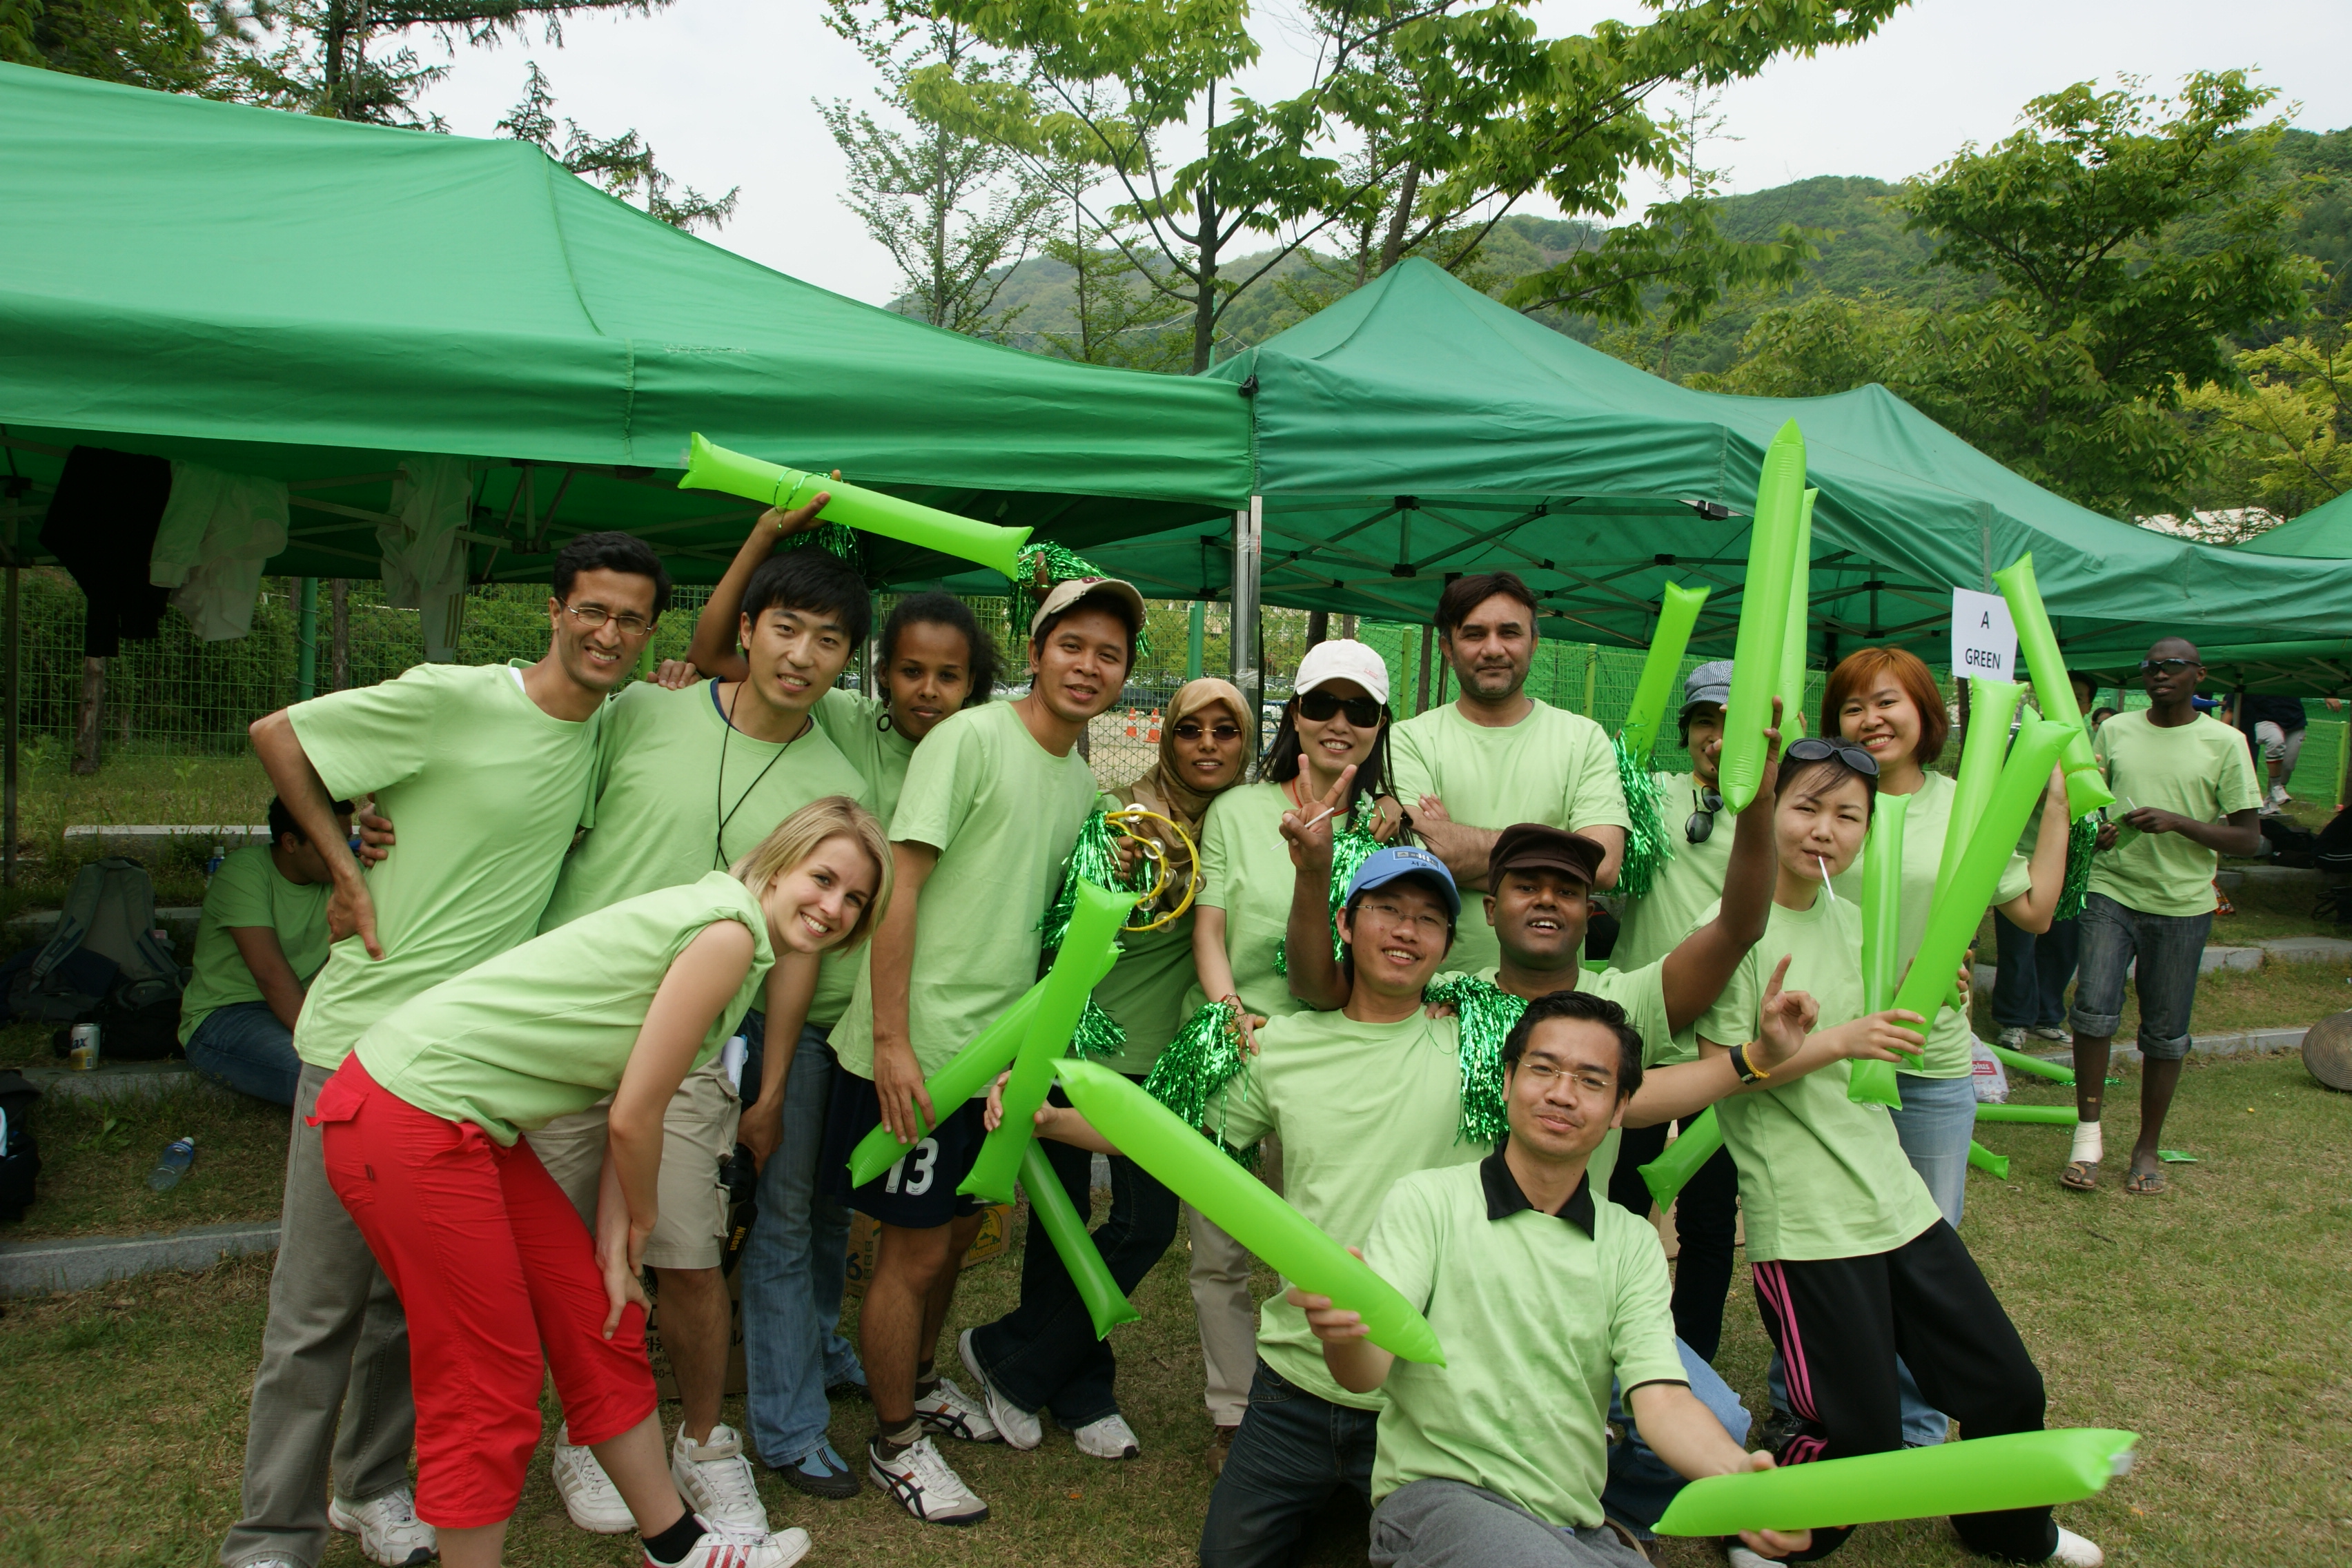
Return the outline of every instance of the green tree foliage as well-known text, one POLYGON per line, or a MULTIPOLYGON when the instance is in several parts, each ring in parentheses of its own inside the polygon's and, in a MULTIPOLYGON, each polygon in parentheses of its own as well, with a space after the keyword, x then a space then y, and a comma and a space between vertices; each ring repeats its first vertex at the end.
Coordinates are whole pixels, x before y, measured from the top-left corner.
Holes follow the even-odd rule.
POLYGON ((2242 384, 2230 337, 2302 312, 2321 269, 2291 247, 2297 186, 2272 176, 2282 125, 2252 123, 2274 94, 2235 71, 2191 76, 2177 100, 2145 96, 2135 80, 2104 93, 2086 82, 2030 102, 2020 132, 1986 151, 1970 146, 1930 175, 1908 181, 1895 200, 1910 227, 1937 240, 1932 266, 1988 285, 1988 298, 1946 311, 1876 295, 1810 299, 1763 315, 1749 331, 1740 364, 1706 384, 1737 392, 1804 396, 1880 382, 2026 476, 2091 508, 2119 514, 2180 510, 2208 462, 2177 410, 2197 388, 2242 384))
POLYGON ((2294 337, 2240 354, 2236 366, 2244 377, 2243 386, 2214 384, 2189 392, 2184 401, 2189 429, 2209 458, 2210 469, 2192 496, 2203 514, 2217 520, 2203 531, 2228 539, 2249 536, 2274 519, 2288 519, 2352 489, 2352 349, 2340 328, 2332 328, 2320 337, 2294 337))
MULTIPOLYGON (((1677 168, 1672 128, 1644 110, 1649 95, 1678 79, 1714 85, 1755 73, 1773 58, 1867 37, 1902 0, 1686 0, 1640 26, 1603 21, 1589 36, 1542 38, 1524 0, 1306 0, 1298 14, 1318 37, 1315 79, 1301 94, 1263 103, 1232 87, 1261 52, 1242 0, 934 0, 933 7, 1024 58, 1034 80, 975 90, 936 67, 915 80, 941 120, 1034 159, 1096 169, 1108 198, 1086 209, 1097 232, 1136 263, 1139 276, 1192 315, 1192 368, 1206 366, 1226 312, 1296 252, 1325 234, 1349 237, 1352 270, 1366 277, 1425 247, 1448 267, 1465 267, 1516 203, 1542 193, 1572 216, 1615 214, 1635 171, 1671 176, 1677 168), (1252 233, 1276 240, 1243 268, 1233 254, 1252 233)), ((1788 269, 1799 236, 1744 246, 1716 230, 1703 204, 1667 203, 1648 220, 1524 283, 1514 302, 1606 313, 1640 312, 1654 286, 1675 289, 1678 310, 1703 314, 1730 287, 1788 269)))
POLYGON ((511 138, 535 143, 571 172, 626 200, 642 195, 648 215, 687 231, 706 225, 715 231, 734 213, 740 186, 713 198, 689 186, 679 186, 658 166, 655 150, 634 128, 614 138, 596 138, 567 117, 562 123, 562 134, 559 141, 551 85, 535 60, 528 63, 525 98, 495 127, 511 138))
POLYGON ((221 28, 235 24, 226 5, 199 5, 187 0, 0 0, 0 59, 80 76, 163 90, 187 92, 200 90, 209 80, 213 50, 221 28))

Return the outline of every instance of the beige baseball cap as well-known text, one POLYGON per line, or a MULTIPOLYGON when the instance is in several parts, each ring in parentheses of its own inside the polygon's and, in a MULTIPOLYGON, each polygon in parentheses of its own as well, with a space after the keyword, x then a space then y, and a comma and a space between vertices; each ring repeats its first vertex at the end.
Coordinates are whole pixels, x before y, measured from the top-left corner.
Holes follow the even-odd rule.
POLYGON ((1030 637, 1034 639, 1048 618, 1091 596, 1100 595, 1120 601, 1128 607, 1135 629, 1139 632, 1147 620, 1144 601, 1139 591, 1130 583, 1109 577, 1073 577, 1055 584, 1041 602, 1030 623, 1030 637))

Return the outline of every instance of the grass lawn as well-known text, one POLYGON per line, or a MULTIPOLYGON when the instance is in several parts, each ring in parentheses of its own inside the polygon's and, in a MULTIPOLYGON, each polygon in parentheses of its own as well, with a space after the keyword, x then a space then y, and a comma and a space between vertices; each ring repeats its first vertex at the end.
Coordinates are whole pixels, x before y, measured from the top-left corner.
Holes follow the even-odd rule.
MULTIPOLYGON (((1971 1174, 1967 1237, 2043 1369, 2053 1424, 2121 1426, 2143 1434, 2138 1467, 2098 1500, 2063 1510, 2065 1521, 2105 1545, 2111 1563, 2171 1568, 2341 1562, 2352 1557, 2352 1385, 2342 1362, 2343 1259, 2352 1246, 2352 1100, 2318 1088, 2293 1057, 2191 1061, 2166 1141, 2200 1162, 2169 1167, 2174 1190, 2156 1199, 2063 1193, 2054 1181, 2067 1145, 2058 1128, 1990 1126, 1982 1141, 2015 1161, 2009 1184, 1971 1174)), ((169 1276, 6 1308, 0 1331, 0 1561, 19 1564, 208 1563, 236 1509, 247 1391, 266 1309, 268 1260, 247 1258, 197 1276, 169 1276)), ((993 1510, 984 1526, 955 1531, 917 1525, 870 1489, 852 1502, 820 1503, 762 1479, 774 1521, 810 1528, 820 1564, 1188 1564, 1207 1497, 1200 1363, 1180 1243, 1137 1293, 1144 1321, 1116 1331, 1123 1404, 1146 1451, 1129 1465, 1087 1460, 1057 1432, 1034 1454, 950 1444, 952 1459, 993 1510)), ((567 1524, 541 1458, 511 1534, 510 1562, 563 1568, 635 1563, 632 1539, 585 1537, 567 1524)), ((1941 1521, 1865 1528, 1837 1559, 1860 1568, 1921 1568, 1968 1562, 1941 1521)), ((1743 1272, 1733 1287, 1719 1366, 1756 1409, 1763 1408, 1766 1345, 1743 1272)), ((1018 1283, 1010 1255, 968 1271, 950 1331, 1008 1308, 1018 1283)), ((1339 1510, 1315 1563, 1361 1562, 1360 1528, 1339 1510)), ((844 1402, 835 1407, 835 1445, 852 1453, 871 1422, 867 1406, 844 1402)), ((1654 1554, 1675 1568, 1720 1563, 1712 1544, 1670 1542, 1654 1554)), ((2110 1100, 2118 1140, 2136 1124, 2131 1081, 2110 1100)), ((337 1568, 362 1563, 353 1543, 338 1537, 324 1561, 337 1568)), ((2065 1091, 2030 1084, 2021 1097, 2056 1103, 2065 1091)), ((152 1157, 142 1142, 109 1181, 152 1157)))

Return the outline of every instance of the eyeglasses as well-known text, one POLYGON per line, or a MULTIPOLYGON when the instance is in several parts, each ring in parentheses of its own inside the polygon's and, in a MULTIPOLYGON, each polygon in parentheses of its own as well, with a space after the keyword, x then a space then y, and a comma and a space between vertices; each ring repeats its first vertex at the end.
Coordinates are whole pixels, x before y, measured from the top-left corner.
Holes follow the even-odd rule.
POLYGON ((1856 772, 1875 780, 1879 773, 1878 763, 1864 748, 1848 742, 1810 736, 1789 744, 1785 753, 1787 760, 1799 763, 1812 763, 1836 758, 1856 772))
POLYGON ((1378 728, 1383 717, 1382 705, 1376 700, 1368 696, 1343 699, 1327 690, 1318 689, 1299 695, 1297 700, 1298 712, 1311 722, 1324 722, 1344 710, 1349 723, 1359 729, 1378 728))
POLYGON ((1176 724, 1171 731, 1176 739, 1188 742, 1198 742, 1206 733, 1221 743, 1237 741, 1243 735, 1240 726, 1231 723, 1221 723, 1206 728, 1200 721, 1188 720, 1176 724))
POLYGON ((1604 1096, 1613 1093, 1615 1084, 1612 1076, 1597 1069, 1572 1071, 1556 1066, 1549 1062, 1522 1058, 1515 1070, 1533 1080, 1541 1089, 1548 1091, 1556 1083, 1564 1079, 1572 1082, 1580 1092, 1592 1096, 1604 1096))
POLYGON ((563 607, 583 631, 593 632, 611 621, 625 637, 642 637, 653 631, 655 621, 629 613, 615 614, 600 605, 567 605, 563 607))
POLYGON ((1360 907, 1383 921, 1392 925, 1409 922, 1424 935, 1442 936, 1448 924, 1445 919, 1433 913, 1423 911, 1410 913, 1401 907, 1386 900, 1368 900, 1360 907))
POLYGON ((2196 667, 2196 661, 2177 658, 2159 659, 2147 659, 2141 662, 2139 668, 2144 675, 2168 675, 2186 670, 2196 667))
POLYGON ((1718 790, 1710 786, 1703 786, 1694 791, 1696 809, 1686 822, 1685 830, 1687 842, 1695 846, 1707 843, 1715 826, 1715 814, 1722 810, 1725 802, 1718 790))

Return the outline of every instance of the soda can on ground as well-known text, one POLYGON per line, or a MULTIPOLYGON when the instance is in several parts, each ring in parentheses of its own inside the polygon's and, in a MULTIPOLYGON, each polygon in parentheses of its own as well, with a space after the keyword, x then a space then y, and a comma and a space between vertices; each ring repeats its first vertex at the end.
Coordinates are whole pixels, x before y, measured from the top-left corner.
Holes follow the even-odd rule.
POLYGON ((94 1023, 74 1025, 70 1031, 68 1064, 71 1071, 89 1071, 99 1067, 101 1059, 100 1026, 94 1023))

